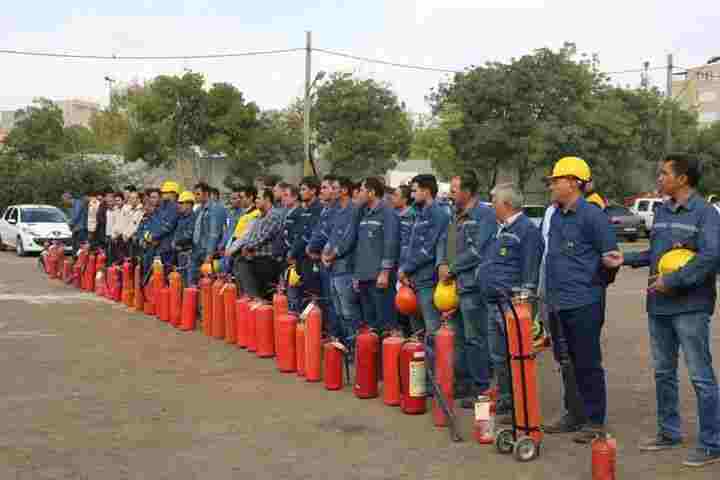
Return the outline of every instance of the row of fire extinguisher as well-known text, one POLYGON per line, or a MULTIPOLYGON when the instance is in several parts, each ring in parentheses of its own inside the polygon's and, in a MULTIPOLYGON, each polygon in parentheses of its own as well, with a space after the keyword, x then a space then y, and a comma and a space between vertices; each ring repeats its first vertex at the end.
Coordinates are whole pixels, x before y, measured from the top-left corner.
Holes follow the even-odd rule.
MULTIPOLYGON (((92 253, 86 245, 79 250, 76 261, 65 257, 63 247, 52 245, 43 255, 44 268, 50 278, 62 279, 66 283, 123 304, 135 311, 151 315, 184 331, 196 330, 199 300, 201 305, 200 327, 204 334, 254 353, 261 358, 274 358, 279 372, 298 375, 308 382, 323 382, 326 390, 335 391, 344 389, 347 372, 346 351, 342 344, 322 339, 322 311, 313 302, 299 315, 288 311, 288 298, 281 289, 276 292, 271 304, 239 294, 233 280, 223 277, 212 277, 210 268, 202 268, 203 275, 197 287, 183 288, 180 274, 175 270, 165 277, 164 267, 157 257, 148 278, 127 259, 122 263, 105 268, 107 258, 102 249, 92 253)), ((383 404, 399 407, 405 414, 423 414, 427 412, 428 383, 424 345, 418 337, 387 336, 382 342, 376 332, 363 327, 356 337, 354 354, 355 376, 352 389, 355 396, 362 399, 382 397, 383 404), (382 379, 382 393, 378 386, 382 379)), ((453 386, 454 332, 444 323, 435 335, 435 380, 449 408, 453 408, 453 386)), ((494 444, 494 420, 497 391, 494 387, 477 399, 473 435, 479 444, 494 444)), ((614 478, 615 440, 603 438, 593 444, 593 480, 614 478)), ((449 420, 434 398, 432 404, 433 423, 439 427, 448 426, 449 420)))

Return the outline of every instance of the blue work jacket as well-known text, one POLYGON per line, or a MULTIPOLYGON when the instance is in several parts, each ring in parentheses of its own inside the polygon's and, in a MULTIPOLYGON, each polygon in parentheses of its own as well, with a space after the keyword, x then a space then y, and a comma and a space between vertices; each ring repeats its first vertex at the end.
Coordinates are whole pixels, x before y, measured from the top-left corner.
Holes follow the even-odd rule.
POLYGON ((438 258, 444 257, 436 252, 444 237, 446 237, 450 218, 445 208, 434 203, 429 206, 417 207, 415 220, 411 233, 408 247, 402 259, 399 271, 409 277, 417 287, 426 287, 433 286, 436 282, 435 274, 438 258))
POLYGON ((625 252, 625 264, 634 267, 650 267, 650 276, 658 275, 658 265, 662 256, 671 249, 681 247, 691 250, 697 254, 689 263, 675 272, 664 275, 663 280, 665 285, 671 289, 671 293, 649 292, 646 299, 647 312, 653 315, 674 315, 693 312, 713 313, 716 299, 716 274, 720 261, 720 216, 715 208, 706 203, 698 194, 693 193, 688 200, 687 205, 682 205, 670 200, 666 201, 656 210, 654 221, 650 235, 650 249, 642 252, 625 252))
POLYGON ((396 212, 385 201, 381 201, 375 208, 364 207, 358 228, 357 243, 355 254, 355 267, 354 278, 360 281, 367 281, 376 280, 380 272, 384 270, 393 270, 397 268, 400 249, 400 221, 396 212))
POLYGON ((310 252, 319 255, 322 251, 329 238, 330 233, 334 218, 337 213, 337 202, 333 202, 332 204, 325 206, 321 212, 320 217, 313 231, 307 246, 310 252))
POLYGON ((172 247, 174 250, 181 251, 192 249, 192 242, 196 219, 196 212, 191 211, 187 214, 179 214, 178 216, 177 225, 173 236, 172 247))
POLYGON ((73 199, 71 211, 70 226, 72 232, 87 231, 88 215, 88 203, 83 199, 73 199))
POLYGON ((193 244, 194 256, 196 250, 198 255, 205 256, 213 254, 218 250, 224 232, 226 217, 226 213, 224 207, 218 203, 213 201, 209 201, 196 212, 196 219, 193 237, 193 244))
POLYGON ((176 201, 163 200, 159 208, 154 216, 156 220, 150 223, 150 228, 151 240, 160 242, 158 248, 160 252, 165 252, 172 249, 171 245, 178 218, 178 207, 176 201))
POLYGON ((273 257, 278 258, 286 258, 292 247, 297 239, 302 236, 302 227, 301 216, 303 208, 298 206, 286 210, 281 233, 273 241, 273 257))
POLYGON ((457 279, 457 288, 460 293, 478 290, 479 286, 475 280, 475 271, 478 265, 482 262, 486 255, 486 250, 494 238, 497 231, 497 221, 494 211, 490 208, 477 202, 472 208, 458 213, 456 222, 457 234, 455 239, 456 243, 456 257, 451 271, 457 279))
POLYGON ((331 252, 335 254, 335 259, 330 269, 331 273, 336 274, 348 274, 353 272, 354 258, 354 253, 357 242, 357 229, 360 213, 360 209, 354 206, 352 202, 348 200, 348 205, 343 208, 339 202, 336 203, 335 212, 332 218, 332 222, 328 227, 328 240, 323 249, 327 254, 331 252))
POLYGON ((299 221, 301 234, 295 238, 291 246, 290 256, 297 260, 301 259, 305 254, 305 250, 319 221, 323 207, 317 198, 314 202, 301 210, 299 221))

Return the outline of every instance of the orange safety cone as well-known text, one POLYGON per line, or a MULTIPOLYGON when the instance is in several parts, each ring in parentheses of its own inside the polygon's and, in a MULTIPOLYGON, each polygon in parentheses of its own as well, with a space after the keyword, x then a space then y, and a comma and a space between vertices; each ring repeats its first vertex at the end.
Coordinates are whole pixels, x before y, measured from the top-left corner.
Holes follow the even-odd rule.
POLYGON ((236 344, 237 340, 236 317, 237 303, 237 288, 233 280, 231 280, 226 284, 224 294, 223 292, 223 297, 225 312, 225 342, 229 344, 236 344))
POLYGON ((249 297, 244 296, 236 301, 236 329, 237 345, 241 348, 247 348, 248 344, 248 329, 249 307, 249 297))
POLYGON ((306 343, 306 348, 305 353, 306 357, 305 366, 305 373, 306 381, 311 382, 317 382, 321 380, 322 357, 322 346, 321 342, 322 332, 322 314, 320 308, 313 304, 307 316, 305 337, 306 343))
POLYGON ((181 322, 182 308, 182 278, 179 272, 175 270, 168 275, 170 295, 169 302, 169 320, 172 325, 179 328, 181 322))
POLYGON ((400 406, 399 363, 400 353, 405 339, 398 336, 390 336, 385 338, 382 344, 383 388, 383 402, 389 406, 400 406))
POLYGON ((183 301, 182 310, 181 323, 179 329, 185 331, 190 331, 195 329, 195 323, 197 315, 198 288, 189 287, 184 289, 182 300, 183 301))

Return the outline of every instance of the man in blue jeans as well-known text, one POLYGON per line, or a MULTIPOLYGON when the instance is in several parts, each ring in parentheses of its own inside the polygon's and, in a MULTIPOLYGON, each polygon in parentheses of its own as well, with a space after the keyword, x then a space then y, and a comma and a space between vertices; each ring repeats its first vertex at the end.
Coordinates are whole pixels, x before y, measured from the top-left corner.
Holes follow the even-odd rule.
POLYGON ((414 286, 425 325, 426 362, 434 362, 433 348, 435 334, 441 325, 440 314, 434 305, 433 294, 438 277, 435 270, 440 270, 440 274, 443 278, 448 275, 448 265, 440 265, 446 257, 446 252, 442 251, 438 252, 438 246, 442 245, 448 230, 449 216, 446 210, 435 203, 438 187, 436 179, 433 175, 423 174, 414 177, 416 215, 407 249, 403 255, 398 273, 399 280, 402 284, 414 286))
POLYGON ((488 343, 488 306, 480 293, 479 286, 475 279, 475 270, 486 257, 486 252, 497 231, 497 223, 494 211, 481 203, 478 196, 479 182, 474 172, 469 171, 453 179, 455 186, 455 257, 451 270, 451 276, 455 278, 460 299, 459 308, 451 318, 450 322, 455 333, 455 379, 459 392, 467 394, 460 405, 464 408, 474 408, 475 399, 490 387, 490 361, 488 343))
POLYGON ((651 348, 655 373, 657 410, 657 435, 639 445, 642 451, 659 451, 681 446, 682 437, 677 373, 679 350, 683 350, 691 382, 696 393, 698 413, 698 446, 691 450, 683 464, 692 467, 699 467, 720 461, 720 396, 710 350, 710 322, 716 299, 716 273, 720 259, 720 217, 715 209, 704 201, 695 190, 700 179, 700 166, 696 157, 686 154, 669 154, 662 163, 658 178, 658 187, 662 194, 670 198, 656 210, 648 251, 626 254, 625 265, 650 268, 650 285, 647 296, 647 304, 651 348), (694 252, 694 258, 674 271, 659 274, 658 267, 664 255, 674 248, 683 248, 694 252))
POLYGON ((337 185, 338 197, 335 216, 329 229, 328 241, 323 248, 321 258, 323 265, 328 271, 330 275, 330 291, 331 301, 334 307, 337 322, 329 326, 329 335, 337 339, 346 347, 351 348, 355 334, 361 321, 361 314, 357 292, 353 289, 353 278, 354 254, 357 236, 358 209, 351 201, 353 183, 346 177, 337 177, 337 185))
POLYGON ((584 160, 576 157, 564 157, 557 162, 549 179, 552 200, 559 207, 551 219, 548 238, 545 275, 546 285, 546 301, 550 323, 562 325, 569 355, 588 424, 582 426, 577 419, 563 418, 545 432, 550 433, 563 433, 581 430, 573 439, 577 443, 588 443, 605 430, 607 403, 606 383, 600 341, 605 315, 605 293, 609 271, 622 265, 622 255, 618 250, 615 234, 607 216, 603 211, 589 204, 583 197, 584 186, 590 179, 590 168, 584 160))

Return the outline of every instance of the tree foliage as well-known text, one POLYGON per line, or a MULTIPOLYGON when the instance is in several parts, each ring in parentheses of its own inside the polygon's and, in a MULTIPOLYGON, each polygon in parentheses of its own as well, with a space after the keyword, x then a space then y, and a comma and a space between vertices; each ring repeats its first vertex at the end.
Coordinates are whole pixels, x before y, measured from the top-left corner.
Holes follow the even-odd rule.
POLYGON ((39 98, 34 100, 33 104, 16 112, 17 122, 6 138, 5 145, 8 150, 22 159, 33 160, 53 161, 59 159, 68 147, 62 112, 58 105, 45 98, 39 98))
POLYGON ((337 73, 330 76, 330 79, 318 87, 312 108, 311 119, 316 135, 317 147, 325 159, 329 161, 332 171, 351 176, 380 175, 395 167, 398 159, 406 159, 409 153, 412 135, 410 122, 405 106, 391 90, 388 86, 371 79, 361 80, 353 78, 351 74, 337 73))

